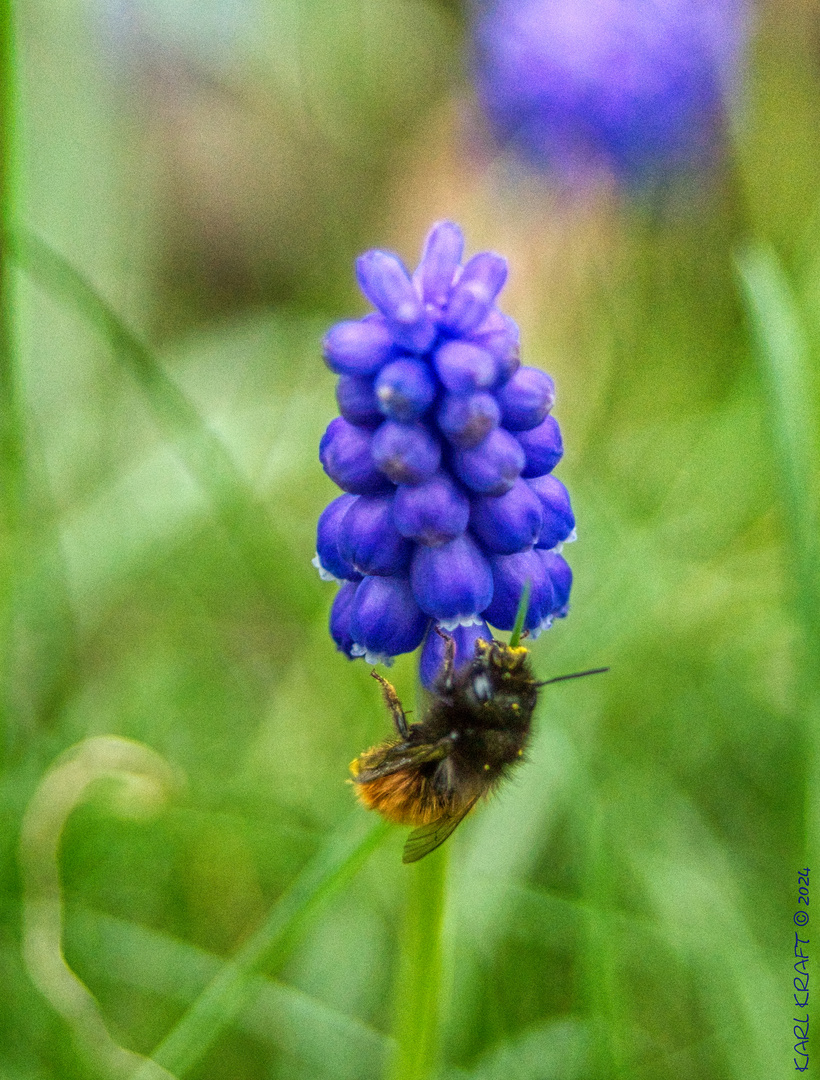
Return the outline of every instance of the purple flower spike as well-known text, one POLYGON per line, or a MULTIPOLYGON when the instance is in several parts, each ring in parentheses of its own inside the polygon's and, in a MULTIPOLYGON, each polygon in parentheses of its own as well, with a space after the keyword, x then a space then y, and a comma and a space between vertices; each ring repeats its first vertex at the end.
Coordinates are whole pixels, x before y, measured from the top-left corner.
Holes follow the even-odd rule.
POLYGON ((332 420, 320 442, 320 461, 328 476, 344 490, 354 494, 379 494, 391 490, 391 486, 374 461, 371 452, 372 436, 370 432, 349 423, 340 416, 332 420))
MULTIPOLYGON (((429 629, 424 642, 419 663, 420 680, 426 689, 435 691, 438 679, 443 675, 442 669, 445 657, 445 641, 432 625, 429 629)), ((492 635, 486 623, 483 620, 476 624, 457 627, 448 633, 455 643, 455 659, 454 666, 457 671, 472 661, 475 656, 475 644, 477 640, 491 641, 492 635)))
POLYGON ((359 257, 356 264, 358 281, 364 294, 382 313, 388 321, 397 341, 413 352, 423 352, 430 347, 435 337, 435 329, 414 286, 401 262, 396 256, 384 251, 372 250, 359 257))
POLYGON ((503 287, 507 276, 507 262, 500 256, 490 252, 484 252, 474 256, 466 265, 452 292, 449 302, 443 316, 442 325, 451 334, 465 335, 475 330, 487 316, 496 297, 503 287))
POLYGON ((374 375, 392 354, 394 349, 394 340, 387 322, 381 315, 370 315, 360 320, 339 322, 329 330, 323 341, 323 353, 327 364, 335 373, 353 375, 374 375))
POLYGON ((453 394, 468 394, 491 387, 497 380, 497 365, 492 355, 484 349, 468 342, 452 340, 446 343, 437 350, 434 360, 436 371, 445 388, 453 394))
POLYGON ((575 520, 571 507, 569 494, 565 486, 554 476, 546 475, 526 481, 527 484, 540 501, 543 513, 543 522, 541 532, 536 542, 538 548, 551 549, 560 543, 568 541, 574 532, 575 520))
POLYGON ((360 496, 340 521, 337 543, 340 557, 362 575, 401 576, 407 571, 412 553, 412 544, 400 534, 393 523, 393 496, 360 496))
POLYGON ((389 662, 394 656, 415 650, 422 641, 429 619, 421 610, 416 602, 407 579, 388 577, 367 577, 357 586, 351 607, 350 624, 350 635, 354 643, 351 649, 351 655, 364 656, 368 663, 389 662))
POLYGON ((330 620, 330 632, 338 650, 343 653, 351 660, 355 655, 352 651, 355 644, 350 632, 352 608, 358 585, 352 582, 345 582, 338 590, 331 609, 330 620))
POLYGON ((457 450, 454 455, 454 466, 457 477, 469 488, 479 494, 502 495, 512 487, 524 467, 525 455, 520 443, 508 432, 500 428, 491 432, 483 442, 473 449, 457 450))
POLYGON ((398 484, 419 484, 432 477, 438 469, 441 458, 441 446, 422 424, 403 424, 393 421, 385 421, 374 435, 372 447, 373 460, 386 476, 398 484))
POLYGON ((353 375, 341 375, 337 383, 336 394, 340 412, 343 418, 352 424, 374 428, 380 424, 383 418, 376 395, 372 378, 353 375))
MULTIPOLYGON (((549 412, 555 396, 551 378, 541 370, 520 367, 518 327, 494 305, 507 274, 505 260, 485 251, 460 267, 464 238, 455 223, 444 221, 433 227, 412 280, 396 255, 376 250, 365 253, 356 263, 360 285, 379 311, 361 320, 337 324, 324 338, 328 363, 339 375, 337 397, 342 415, 331 422, 320 444, 320 458, 327 474, 348 493, 332 503, 320 517, 315 564, 321 575, 346 581, 331 615, 331 632, 341 651, 376 662, 416 648, 431 617, 445 629, 477 625, 479 630, 458 631, 459 649, 469 653, 478 635, 489 635, 481 616, 486 610, 500 629, 512 627, 523 581, 533 579, 533 601, 527 624, 533 633, 566 610, 571 580, 569 569, 556 555, 557 545, 572 538, 573 518, 566 489, 548 474, 562 455, 560 430, 549 412)), ((425 653, 424 680, 430 686, 443 653, 438 638, 430 638, 425 653)))
POLYGON ((359 497, 354 495, 344 494, 331 502, 320 515, 317 528, 316 556, 313 562, 323 580, 343 580, 356 581, 361 580, 361 575, 354 568, 351 563, 340 555, 338 543, 342 520, 359 497))
POLYGON ((564 558, 558 553, 546 551, 539 551, 542 561, 546 567, 552 583, 555 597, 555 607, 552 615, 557 618, 562 618, 567 615, 569 607, 569 599, 573 578, 572 571, 564 558))
POLYGON ((447 394, 439 409, 437 418, 439 427, 448 440, 454 445, 466 449, 473 448, 483 441, 491 431, 498 427, 500 420, 500 409, 496 400, 490 393, 479 393, 466 396, 447 394))
POLYGON ((492 576, 488 562, 474 541, 466 534, 446 544, 436 547, 418 546, 413 557, 410 576, 413 593, 420 607, 447 629, 477 621, 480 612, 486 608, 492 597, 492 576))
POLYGON ((530 602, 524 626, 533 638, 550 625, 556 605, 555 595, 551 577, 540 551, 533 550, 510 555, 494 557, 491 561, 493 584, 494 588, 492 602, 483 612, 485 619, 492 625, 506 631, 513 628, 522 592, 527 581, 531 584, 530 602))
POLYGON ((464 246, 464 238, 461 230, 454 222, 444 221, 433 227, 426 241, 421 261, 414 277, 414 282, 420 290, 424 301, 440 310, 448 301, 456 272, 459 268, 464 246))
POLYGON ((546 417, 554 405, 555 397, 554 383, 551 377, 541 370, 530 367, 520 367, 498 392, 498 399, 501 409, 503 425, 509 430, 515 432, 529 430, 538 426, 546 417))
POLYGON ((487 551, 499 554, 511 554, 531 548, 542 532, 543 512, 539 498, 526 482, 518 479, 508 492, 499 497, 479 496, 472 500, 470 527, 472 533, 487 551))
POLYGON ((445 473, 439 473, 431 479, 417 486, 398 486, 393 504, 393 516, 397 529, 402 535, 427 546, 436 546, 449 542, 465 532, 470 514, 470 505, 468 499, 445 473))
POLYGON ((433 402, 436 392, 434 377, 426 363, 421 360, 405 357, 393 361, 384 366, 375 382, 375 393, 378 400, 378 407, 384 416, 394 420, 409 423, 421 417, 433 402))
POLYGON ((519 432, 517 438, 527 458, 521 474, 526 479, 543 476, 548 473, 556 466, 563 456, 563 445, 559 427, 553 416, 548 416, 539 426, 529 431, 519 432))

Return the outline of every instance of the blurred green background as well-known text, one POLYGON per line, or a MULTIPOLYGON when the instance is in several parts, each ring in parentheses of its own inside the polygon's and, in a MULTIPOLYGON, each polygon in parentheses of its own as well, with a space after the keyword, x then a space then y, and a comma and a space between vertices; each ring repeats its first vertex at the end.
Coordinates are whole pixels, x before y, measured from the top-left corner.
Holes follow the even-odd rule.
MULTIPOLYGON (((452 839, 444 921, 440 1054, 430 1074, 445 1078, 767 1080, 793 1073, 792 951, 798 879, 816 837, 818 661, 816 351, 820 341, 820 11, 815 0, 771 0, 760 7, 725 164, 709 179, 631 208, 605 187, 560 192, 489 155, 478 134, 464 59, 464 9, 446 0, 283 0, 121 3, 22 0, 12 9, 17 32, 9 287, 13 357, 6 393, 2 835, 0 1077, 11 1080, 127 1075, 135 1059, 110 1057, 113 1044, 148 1055, 302 871, 363 822, 346 781, 348 761, 389 731, 370 670, 337 654, 325 628, 333 591, 311 568, 316 517, 336 491, 317 463, 318 439, 335 412, 334 380, 321 361, 319 339, 333 320, 363 312, 351 261, 366 246, 394 247, 412 265, 430 223, 446 216, 461 222, 471 251, 494 248, 511 261, 502 307, 521 323, 524 359, 554 375, 567 455, 558 472, 573 494, 580 539, 567 553, 575 574, 572 615, 532 645, 540 678, 608 663, 612 673, 544 692, 528 766, 452 839), (128 764, 128 744, 82 740, 117 735, 150 747, 172 770, 164 802, 145 776, 163 777, 158 758, 128 764), (65 960, 98 1001, 78 1000, 51 925, 57 868, 62 885, 65 960), (74 765, 54 761, 76 743, 74 765)), ((410 869, 399 862, 404 830, 391 829, 265 966, 265 978, 199 1061, 176 1073, 199 1078, 376 1078, 390 1073, 410 869)), ((405 703, 416 697, 413 657, 392 669, 405 703)))

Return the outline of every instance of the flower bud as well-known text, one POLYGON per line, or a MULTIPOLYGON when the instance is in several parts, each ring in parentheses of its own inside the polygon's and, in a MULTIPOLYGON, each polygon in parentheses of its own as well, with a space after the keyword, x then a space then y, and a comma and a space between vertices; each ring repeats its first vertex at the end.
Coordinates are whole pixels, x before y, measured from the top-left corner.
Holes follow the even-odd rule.
POLYGON ((432 404, 436 393, 436 387, 428 365, 420 360, 404 357, 388 363, 380 372, 375 383, 375 393, 378 400, 378 408, 384 416, 397 421, 409 423, 420 418, 432 404))
POLYGON ((553 616, 561 619, 567 615, 569 608, 569 599, 573 578, 571 569, 566 561, 560 554, 549 551, 538 551, 550 577, 555 595, 553 616))
MULTIPOLYGON (((445 659, 446 641, 436 630, 435 625, 431 625, 426 636, 422 650, 419 665, 419 672, 422 684, 429 690, 436 691, 438 681, 443 675, 442 669, 445 659)), ((457 672, 471 662, 475 656, 475 644, 477 640, 492 641, 492 635, 486 623, 482 620, 469 626, 458 626, 446 633, 454 640, 455 650, 454 667, 457 672)))
POLYGON ((438 426, 447 438, 453 445, 467 449, 474 447, 481 443, 494 428, 498 427, 500 419, 500 409, 495 398, 489 393, 483 392, 464 396, 452 394, 445 395, 437 415, 438 426))
POLYGON ((481 494, 502 495, 511 488, 522 471, 525 463, 525 453, 516 438, 502 428, 494 429, 476 448, 456 450, 453 458, 456 475, 471 490, 481 494))
POLYGON ((354 656, 353 650, 354 642, 350 631, 352 607, 359 583, 345 582, 339 589, 334 600, 331 610, 329 623, 331 636, 336 644, 338 651, 342 652, 351 660, 354 656))
POLYGON ((460 228, 451 221, 443 221, 434 226, 427 238, 419 266, 413 277, 414 282, 419 289, 424 302, 440 309, 444 307, 448 301, 455 274, 459 268, 464 246, 464 238, 460 228))
POLYGON ((553 406, 555 399, 554 383, 550 376, 537 368, 527 367, 520 367, 498 391, 497 396, 501 411, 502 423, 508 430, 516 432, 533 429, 543 421, 553 406))
POLYGON ((537 548, 551 549, 560 543, 565 542, 569 539, 575 527, 575 519, 571 508, 569 493, 561 482, 551 474, 525 481, 540 501, 543 513, 543 521, 541 531, 536 543, 537 548))
POLYGON ((526 479, 539 477, 548 473, 556 466, 563 456, 563 447, 560 430, 556 420, 549 415, 539 426, 528 431, 518 432, 517 439, 525 454, 526 461, 521 474, 526 479))
POLYGON ((418 606, 407 579, 390 577, 366 577, 357 587, 351 610, 350 633, 354 643, 350 654, 364 656, 370 664, 416 649, 421 642, 429 620, 418 606))
POLYGON ((509 491, 499 497, 479 496, 471 500, 470 530, 486 551, 499 554, 512 554, 532 547, 542 531, 543 513, 540 500, 524 480, 517 479, 509 491))
POLYGON ((343 374, 337 381, 336 396, 341 416, 351 424, 373 428, 379 425, 383 418, 376 395, 372 377, 343 374))
POLYGON ((520 338, 518 326, 513 319, 493 307, 480 325, 469 336, 469 340, 487 350, 496 359, 498 382, 502 385, 520 367, 520 338))
POLYGON ((356 581, 361 580, 361 576, 354 568, 351 563, 340 555, 338 544, 341 521, 359 497, 354 495, 344 494, 331 502, 320 515, 317 527, 317 553, 313 563, 324 580, 330 579, 356 581))
POLYGON ((529 581, 531 588, 529 606, 523 625, 534 638, 551 624, 553 612, 556 606, 552 581, 541 551, 534 550, 503 556, 496 556, 491 559, 493 586, 492 602, 483 613, 486 620, 492 625, 504 630, 512 630, 525 584, 529 581))
POLYGON ((395 340, 400 344, 414 352, 422 352, 429 348, 435 337, 435 329, 411 280, 400 260, 395 255, 379 250, 371 250, 359 257, 356 263, 357 277, 362 291, 387 319, 395 340))
POLYGON ((422 610, 437 619, 445 629, 476 621, 492 597, 492 577, 487 560, 473 540, 466 534, 438 547, 417 546, 411 565, 410 578, 414 596, 422 610))
POLYGON ((465 532, 470 514, 470 505, 467 498, 446 474, 438 473, 428 481, 415 486, 400 485, 397 489, 393 504, 393 518, 398 531, 404 536, 428 546, 436 546, 449 542, 465 532))
POLYGON ((465 335, 475 330, 486 317, 496 297, 503 287, 507 276, 507 262, 500 256, 490 252, 484 252, 476 255, 466 264, 453 290, 448 304, 443 314, 442 327, 453 335, 465 335))
POLYGON ((451 340, 442 345, 435 353, 434 360, 436 371, 444 386, 452 394, 470 394, 490 387, 495 383, 497 376, 497 366, 492 354, 470 342, 451 340))
POLYGON ((391 485, 375 463, 371 451, 373 437, 371 432, 351 424, 338 416, 329 425, 320 442, 320 460, 327 475, 342 489, 355 494, 380 494, 391 490, 391 485))
POLYGON ((372 314, 360 320, 343 321, 333 326, 326 334, 323 343, 323 352, 326 363, 335 373, 354 375, 374 375, 394 352, 394 341, 388 323, 381 315, 372 314))
POLYGON ((439 444, 422 424, 403 424, 388 420, 374 433, 372 444, 372 459, 381 471, 396 484, 419 484, 432 477, 438 469, 441 458, 441 449, 439 444))
POLYGON ((360 496, 344 516, 340 523, 337 543, 340 556, 359 573, 365 575, 400 576, 407 572, 412 552, 412 544, 400 534, 393 523, 393 496, 360 496))

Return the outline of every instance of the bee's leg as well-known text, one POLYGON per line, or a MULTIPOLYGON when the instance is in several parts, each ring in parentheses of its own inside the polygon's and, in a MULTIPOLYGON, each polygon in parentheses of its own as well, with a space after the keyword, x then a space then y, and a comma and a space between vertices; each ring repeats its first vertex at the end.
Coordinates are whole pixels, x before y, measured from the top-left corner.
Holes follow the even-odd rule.
POLYGON ((391 684, 373 669, 371 676, 381 683, 383 697, 391 715, 398 734, 402 738, 406 739, 409 735, 409 728, 403 708, 395 690, 391 684))
POLYGON ((443 631, 436 625, 435 630, 445 643, 445 654, 442 669, 442 674, 445 688, 449 689, 452 687, 455 674, 455 639, 449 634, 443 631))

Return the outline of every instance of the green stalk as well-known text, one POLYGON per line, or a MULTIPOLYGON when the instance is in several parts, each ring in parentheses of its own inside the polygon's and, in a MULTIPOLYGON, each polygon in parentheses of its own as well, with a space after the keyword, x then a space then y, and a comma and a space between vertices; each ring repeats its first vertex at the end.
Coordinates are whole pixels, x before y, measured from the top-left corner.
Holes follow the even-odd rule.
MULTIPOLYGON (((357 811, 333 833, 325 845, 274 905, 265 921, 216 976, 150 1056, 153 1060, 178 1077, 186 1075, 199 1063, 220 1035, 245 1005, 255 976, 264 970, 273 971, 279 966, 316 910, 351 879, 388 834, 390 826, 382 820, 374 825, 357 811)), ((133 1080, 151 1080, 150 1064, 134 1072, 133 1080)))
POLYGON ((426 1080, 434 1074, 438 1058, 443 957, 442 936, 445 904, 448 851, 446 844, 409 868, 410 877, 395 1008, 394 1032, 397 1042, 397 1050, 390 1075, 392 1080, 426 1080))

